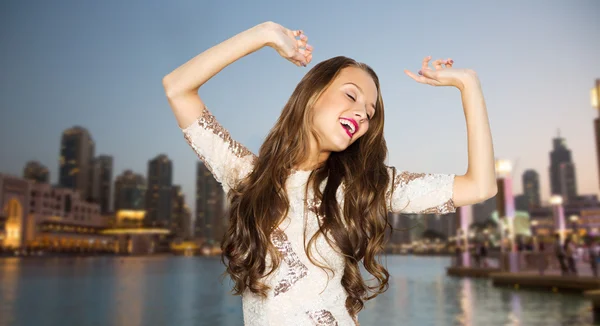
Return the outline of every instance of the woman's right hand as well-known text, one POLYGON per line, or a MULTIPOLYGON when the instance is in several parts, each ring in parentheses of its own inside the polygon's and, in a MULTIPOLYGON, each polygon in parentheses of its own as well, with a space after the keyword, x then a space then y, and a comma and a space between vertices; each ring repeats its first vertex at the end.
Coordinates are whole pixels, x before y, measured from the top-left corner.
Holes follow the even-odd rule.
POLYGON ((266 23, 271 34, 270 41, 267 45, 273 48, 284 58, 298 66, 305 66, 311 62, 312 58, 312 53, 313 47, 307 43, 308 37, 304 35, 302 30, 291 30, 284 27, 279 24, 272 22, 266 23))

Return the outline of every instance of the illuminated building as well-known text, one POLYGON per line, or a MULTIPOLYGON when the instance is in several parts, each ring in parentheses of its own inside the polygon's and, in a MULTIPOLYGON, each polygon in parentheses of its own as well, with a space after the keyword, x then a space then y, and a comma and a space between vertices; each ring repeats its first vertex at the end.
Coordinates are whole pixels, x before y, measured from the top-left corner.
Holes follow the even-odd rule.
POLYGON ((87 129, 77 126, 64 130, 61 140, 61 147, 59 163, 59 182, 60 186, 76 190, 80 193, 82 199, 86 200, 91 197, 92 165, 95 145, 87 129))
POLYGON ((550 154, 550 166, 549 170, 550 174, 551 194, 552 195, 562 196, 564 202, 567 203, 577 199, 577 190, 575 168, 574 164, 572 160, 571 152, 567 147, 566 140, 558 135, 558 137, 553 139, 553 149, 550 154))
POLYGON ((211 243, 220 243, 222 237, 225 231, 226 225, 226 219, 224 215, 224 191, 220 184, 216 181, 211 173, 202 162, 197 162, 196 185, 196 206, 195 229, 195 236, 206 240, 211 243))
POLYGON ((46 183, 36 183, 30 180, 0 174, 0 202, 2 209, 3 220, 0 224, 0 243, 2 247, 33 251, 56 252, 112 252, 113 237, 102 234, 108 223, 106 218, 102 217, 99 206, 81 199, 78 192, 67 188, 54 187, 46 183))
POLYGON ((527 202, 528 209, 540 207, 541 205, 540 188, 539 175, 535 170, 529 169, 524 172, 522 176, 523 188, 523 192, 527 202))
POLYGON ((189 217, 186 214, 185 196, 182 191, 181 186, 177 185, 172 187, 172 203, 171 222, 170 229, 176 237, 183 239, 189 237, 186 233, 186 228, 187 222, 184 220, 189 217))
POLYGON ((101 209, 102 214, 108 214, 111 210, 110 206, 111 196, 112 173, 113 167, 113 157, 105 155, 100 155, 93 160, 92 168, 91 193, 91 201, 99 204, 101 209))
POLYGON ((115 179, 114 205, 114 209, 116 213, 116 224, 119 225, 142 226, 143 221, 146 213, 145 208, 145 199, 147 188, 145 179, 141 174, 136 174, 130 170, 126 170, 115 179))
POLYGON ((35 161, 29 161, 25 166, 23 172, 23 178, 27 179, 32 180, 39 183, 49 183, 49 172, 48 168, 39 162, 35 161))
POLYGON ((24 246, 26 240, 25 236, 25 232, 27 225, 27 218, 29 210, 30 200, 30 194, 33 181, 4 174, 0 174, 0 246, 4 248, 20 248, 24 246))
POLYGON ((146 217, 144 221, 144 225, 151 227, 164 227, 169 228, 171 219, 170 217, 172 210, 172 170, 173 172, 172 161, 166 155, 161 154, 148 162, 148 173, 147 175, 148 185, 146 193, 146 217))
POLYGON ((102 231, 108 227, 108 219, 101 214, 100 205, 83 200, 78 192, 68 188, 54 187, 48 184, 33 184, 31 194, 31 203, 26 232, 27 246, 54 251, 111 251, 113 238, 102 234, 102 231))

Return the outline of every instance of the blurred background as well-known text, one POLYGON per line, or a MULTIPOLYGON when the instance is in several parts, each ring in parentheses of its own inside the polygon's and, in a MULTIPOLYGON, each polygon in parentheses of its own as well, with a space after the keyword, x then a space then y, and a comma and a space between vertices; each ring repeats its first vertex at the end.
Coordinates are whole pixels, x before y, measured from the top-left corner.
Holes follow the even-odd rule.
POLYGON ((389 291, 367 303, 358 320, 364 325, 592 325, 599 320, 595 304, 598 293, 597 264, 600 221, 599 184, 600 0, 462 1, 314 1, 292 2, 266 1, 0 1, 0 303, 0 325, 243 325, 241 299, 230 294, 231 283, 224 277, 218 244, 227 225, 223 215, 227 209, 222 189, 183 138, 164 95, 162 77, 201 52, 250 27, 268 20, 305 32, 314 48, 313 63, 306 68, 295 67, 268 47, 232 63, 199 90, 203 100, 232 136, 256 153, 297 83, 314 63, 341 54, 371 65, 380 77, 386 110, 385 136, 389 147, 389 164, 411 172, 464 173, 467 167, 467 139, 460 94, 456 89, 431 87, 414 82, 402 70, 418 71, 423 57, 453 58, 455 67, 473 69, 479 74, 487 104, 497 162, 499 193, 494 199, 444 215, 389 215, 397 231, 390 235, 384 258, 391 275, 389 291))

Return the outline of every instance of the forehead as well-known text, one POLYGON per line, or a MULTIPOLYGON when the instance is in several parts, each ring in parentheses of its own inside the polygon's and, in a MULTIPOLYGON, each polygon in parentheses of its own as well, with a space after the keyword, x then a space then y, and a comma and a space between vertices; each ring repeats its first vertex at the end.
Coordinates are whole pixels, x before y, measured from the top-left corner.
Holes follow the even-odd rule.
POLYGON ((369 101, 375 102, 377 98, 377 90, 376 85, 373 79, 369 73, 364 70, 360 68, 354 67, 346 67, 339 73, 334 83, 338 85, 343 85, 349 83, 357 84, 355 85, 360 88, 369 101))

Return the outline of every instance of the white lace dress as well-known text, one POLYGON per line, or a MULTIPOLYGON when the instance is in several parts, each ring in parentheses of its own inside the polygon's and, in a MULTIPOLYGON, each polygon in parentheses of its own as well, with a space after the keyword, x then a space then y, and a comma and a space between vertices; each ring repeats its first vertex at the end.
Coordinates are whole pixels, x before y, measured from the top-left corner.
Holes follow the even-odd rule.
MULTIPOLYGON (((264 279, 271 288, 266 299, 261 298, 248 291, 242 295, 244 326, 265 326, 270 325, 283 326, 358 325, 358 316, 351 316, 345 307, 346 294, 341 282, 344 269, 344 259, 321 235, 312 248, 311 255, 318 263, 328 265, 335 273, 312 264, 305 252, 304 239, 310 239, 318 229, 318 217, 316 213, 319 202, 313 201, 311 188, 306 199, 304 191, 310 171, 294 171, 287 180, 286 185, 290 206, 288 216, 274 231, 271 237, 272 244, 282 253, 284 258, 277 272, 264 279), (305 201, 309 210, 305 212, 305 201)), ((226 193, 242 178, 248 175, 252 170, 255 157, 247 148, 232 139, 230 135, 216 120, 207 108, 196 122, 182 129, 185 139, 221 185, 226 193)), ((430 174, 403 172, 396 174, 387 191, 391 211, 406 213, 432 213, 443 214, 456 211, 452 199, 454 174, 430 174)), ((337 196, 340 206, 344 205, 342 187, 339 187, 337 196)))

